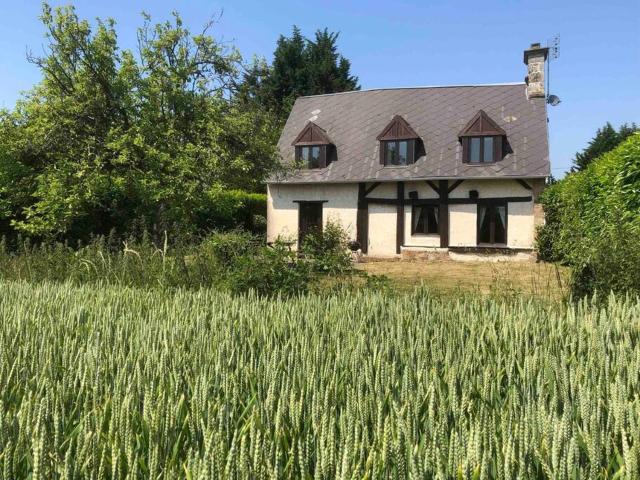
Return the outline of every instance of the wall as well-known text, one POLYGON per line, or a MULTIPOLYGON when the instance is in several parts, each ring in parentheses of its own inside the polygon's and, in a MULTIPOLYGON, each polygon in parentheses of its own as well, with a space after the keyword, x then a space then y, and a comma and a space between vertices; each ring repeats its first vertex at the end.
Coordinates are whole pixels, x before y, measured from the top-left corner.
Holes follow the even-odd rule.
POLYGON ((392 256, 396 254, 396 236, 397 208, 395 205, 373 204, 369 204, 369 233, 368 237, 369 243, 367 252, 369 256, 376 257, 392 256))
MULTIPOLYGON (((507 246, 511 248, 534 248, 535 229, 534 224, 533 202, 509 202, 507 206, 507 246)), ((450 194, 450 198, 469 198, 469 190, 477 190, 480 198, 532 196, 532 191, 525 188, 515 180, 466 180, 450 194)), ((449 210, 450 235, 449 242, 450 246, 476 246, 477 238, 477 205, 450 205, 449 210)))
MULTIPOLYGON (((352 239, 356 238, 358 184, 303 185, 269 185, 267 203, 268 224, 267 233, 270 242, 280 235, 296 241, 298 226, 298 205, 294 200, 312 201, 327 200, 323 205, 323 224, 331 219, 340 223, 352 239)), ((396 211, 395 205, 381 205, 369 204, 369 256, 395 255, 396 211)), ((513 248, 533 248, 535 231, 533 209, 533 202, 509 202, 508 208, 507 246, 513 248)), ((477 238, 477 206, 473 204, 449 205, 449 244, 454 247, 475 247, 477 238)), ((469 198, 469 190, 478 190, 480 198, 529 196, 533 193, 514 180, 466 180, 450 194, 450 198, 469 198)), ((411 235, 411 206, 407 205, 405 209, 405 247, 440 247, 439 235, 411 235)), ((437 198, 437 194, 424 182, 405 182, 405 196, 409 199, 409 192, 417 190, 419 199, 437 198)), ((397 190, 395 182, 381 184, 368 195, 372 198, 395 198, 397 190)))
POLYGON ((279 236, 284 237, 293 241, 297 241, 298 225, 298 204, 295 200, 308 201, 327 201, 323 206, 323 225, 330 220, 340 223, 351 239, 355 239, 356 231, 358 184, 291 185, 269 184, 267 192, 267 241, 273 241, 279 236))

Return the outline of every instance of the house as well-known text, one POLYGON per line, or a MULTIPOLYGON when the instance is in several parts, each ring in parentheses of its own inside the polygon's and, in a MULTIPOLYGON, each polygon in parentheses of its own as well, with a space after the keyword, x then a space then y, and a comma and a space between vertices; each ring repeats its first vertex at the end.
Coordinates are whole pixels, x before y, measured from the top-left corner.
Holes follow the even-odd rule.
POLYGON ((530 252, 534 249, 535 225, 544 220, 538 198, 550 173, 544 69, 548 49, 534 43, 523 53, 528 75, 524 83, 483 85, 377 89, 302 97, 296 100, 279 141, 283 163, 292 166, 283 174, 268 181, 268 239, 289 238, 299 243, 312 228, 320 228, 331 220, 339 222, 366 255, 383 257, 426 251, 467 251, 530 252))

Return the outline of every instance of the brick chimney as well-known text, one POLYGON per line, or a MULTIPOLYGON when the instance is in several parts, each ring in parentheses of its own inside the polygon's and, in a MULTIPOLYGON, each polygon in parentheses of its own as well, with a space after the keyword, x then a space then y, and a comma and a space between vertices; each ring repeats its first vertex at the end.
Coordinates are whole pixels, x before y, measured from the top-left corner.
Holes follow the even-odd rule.
POLYGON ((547 57, 549 48, 545 47, 541 47, 539 43, 532 43, 530 47, 524 51, 524 62, 527 66, 527 76, 524 78, 527 85, 527 94, 528 98, 545 97, 545 71, 544 67, 547 57))

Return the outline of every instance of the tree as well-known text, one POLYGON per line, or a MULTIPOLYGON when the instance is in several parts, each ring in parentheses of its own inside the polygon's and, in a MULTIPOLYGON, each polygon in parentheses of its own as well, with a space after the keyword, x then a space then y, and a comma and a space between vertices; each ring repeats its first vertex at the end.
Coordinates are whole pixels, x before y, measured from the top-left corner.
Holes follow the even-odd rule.
POLYGON ((595 159, 603 154, 612 150, 621 143, 633 133, 639 130, 634 122, 632 125, 622 124, 620 128, 617 132, 608 121, 604 127, 598 129, 595 136, 591 140, 586 148, 581 152, 577 152, 573 161, 574 165, 571 171, 579 171, 583 170, 595 159))
POLYGON ((142 221, 147 228, 165 229, 171 226, 182 231, 196 231, 199 212, 211 206, 207 198, 222 188, 261 189, 263 180, 277 164, 276 143, 278 132, 276 119, 259 109, 242 108, 232 101, 242 59, 237 51, 220 43, 208 33, 213 24, 207 24, 200 34, 192 35, 183 25, 179 15, 174 14, 173 21, 153 25, 147 15, 138 33, 137 52, 119 49, 113 20, 98 21, 95 28, 77 16, 73 7, 52 9, 45 3, 41 18, 47 33, 48 46, 43 57, 28 57, 42 71, 42 81, 10 111, 0 114, 0 179, 3 185, 20 185, 20 188, 0 189, 0 216, 14 228, 30 235, 81 238, 115 229, 124 234, 136 222, 142 221))
POLYGON ((294 25, 291 37, 280 36, 277 43, 272 64, 268 65, 264 59, 255 59, 248 69, 239 88, 241 100, 253 102, 270 111, 274 111, 281 122, 285 121, 296 98, 300 96, 332 93, 359 89, 358 78, 350 73, 351 63, 338 52, 337 44, 339 33, 331 33, 326 29, 316 31, 314 40, 304 39, 299 28, 294 25))

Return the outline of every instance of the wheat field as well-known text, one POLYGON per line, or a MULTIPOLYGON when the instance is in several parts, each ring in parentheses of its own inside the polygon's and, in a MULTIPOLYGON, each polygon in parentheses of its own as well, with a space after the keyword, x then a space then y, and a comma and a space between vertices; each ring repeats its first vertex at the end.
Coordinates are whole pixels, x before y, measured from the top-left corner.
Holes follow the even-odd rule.
POLYGON ((0 283, 0 477, 4 479, 247 478, 369 479, 380 478, 640 478, 640 301, 612 297, 595 306, 586 302, 567 307, 546 306, 529 301, 499 301, 474 297, 451 299, 433 297, 423 290, 396 296, 366 291, 276 299, 229 295, 210 290, 169 292, 108 287, 13 283, 0 283))

